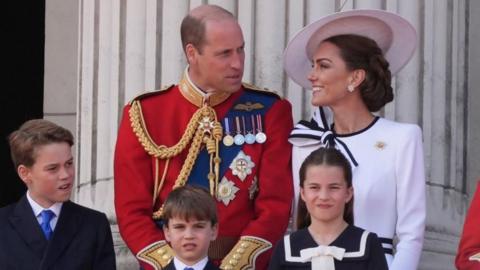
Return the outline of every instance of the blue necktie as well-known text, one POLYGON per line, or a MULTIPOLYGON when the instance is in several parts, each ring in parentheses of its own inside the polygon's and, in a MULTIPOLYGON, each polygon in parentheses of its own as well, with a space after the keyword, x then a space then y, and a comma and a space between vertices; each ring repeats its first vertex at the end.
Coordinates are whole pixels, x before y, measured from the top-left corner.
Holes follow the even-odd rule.
POLYGON ((53 233, 53 231, 50 225, 50 222, 53 217, 55 217, 55 213, 53 211, 49 210, 44 210, 40 213, 42 218, 42 222, 40 225, 45 236, 47 240, 51 240, 50 239, 53 233))
POLYGON ((184 270, 194 270, 194 268, 189 267, 185 267, 184 270))

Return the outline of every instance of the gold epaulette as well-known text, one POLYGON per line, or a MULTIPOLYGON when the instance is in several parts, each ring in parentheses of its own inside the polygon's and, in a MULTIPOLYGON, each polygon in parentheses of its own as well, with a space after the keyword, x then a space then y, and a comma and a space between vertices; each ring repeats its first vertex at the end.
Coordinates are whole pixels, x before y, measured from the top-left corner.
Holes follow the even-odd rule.
POLYGON ((475 254, 468 259, 471 261, 476 261, 480 262, 480 252, 476 254, 475 254))
POLYGON ((269 88, 262 88, 252 84, 244 82, 242 82, 242 84, 245 89, 260 92, 266 94, 272 95, 278 98, 282 99, 282 98, 276 91, 268 89, 269 88))
POLYGON ((169 246, 165 240, 161 240, 163 241, 156 242, 148 246, 137 253, 136 257, 140 260, 147 263, 152 266, 153 266, 155 270, 159 270, 164 269, 173 258, 174 257, 174 253, 170 246, 169 246))
POLYGON ((255 269, 255 261, 258 256, 265 251, 272 247, 272 244, 267 240, 256 237, 249 236, 245 236, 240 238, 240 239, 233 248, 222 261, 220 269, 227 270, 238 270, 255 269))
POLYGON ((170 85, 162 86, 161 89, 159 89, 151 91, 146 91, 141 93, 133 98, 129 103, 130 106, 134 101, 146 98, 147 97, 163 93, 168 90, 169 90, 175 86, 176 85, 172 84, 170 85))

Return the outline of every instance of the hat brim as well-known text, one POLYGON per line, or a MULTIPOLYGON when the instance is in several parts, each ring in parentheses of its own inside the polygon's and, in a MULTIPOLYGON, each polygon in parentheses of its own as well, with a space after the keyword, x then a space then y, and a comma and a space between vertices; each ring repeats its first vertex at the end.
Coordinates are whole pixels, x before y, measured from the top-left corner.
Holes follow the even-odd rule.
POLYGON ((316 49, 321 42, 326 39, 333 36, 347 34, 353 34, 367 37, 374 40, 382 50, 387 61, 389 62, 392 75, 396 74, 402 67, 406 65, 412 56, 415 50, 417 42, 417 35, 413 26, 405 19, 397 14, 381 10, 352 10, 348 11, 336 13, 323 17, 300 30, 287 45, 284 54, 284 68, 286 72, 296 83, 305 88, 311 88, 311 84, 307 77, 311 69, 313 55, 316 49))

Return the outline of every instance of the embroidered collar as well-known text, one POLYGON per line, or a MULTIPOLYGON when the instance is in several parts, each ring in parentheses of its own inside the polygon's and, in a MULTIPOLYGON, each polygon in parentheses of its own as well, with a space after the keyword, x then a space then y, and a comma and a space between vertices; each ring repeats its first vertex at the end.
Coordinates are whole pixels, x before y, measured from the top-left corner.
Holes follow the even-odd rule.
POLYGON ((209 106, 213 107, 221 103, 227 99, 231 94, 226 92, 210 93, 205 93, 196 86, 191 80, 188 74, 188 65, 185 70, 182 78, 179 83, 180 92, 187 100, 198 107, 202 107, 206 102, 209 106))

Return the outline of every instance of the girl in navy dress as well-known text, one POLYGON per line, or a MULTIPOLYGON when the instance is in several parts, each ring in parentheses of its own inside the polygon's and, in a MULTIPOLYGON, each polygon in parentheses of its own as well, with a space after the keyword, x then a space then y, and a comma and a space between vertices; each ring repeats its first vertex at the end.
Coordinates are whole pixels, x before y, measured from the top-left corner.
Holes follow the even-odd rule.
POLYGON ((309 155, 302 164, 300 170, 300 198, 297 219, 299 230, 285 237, 276 244, 268 270, 286 269, 339 270, 387 270, 388 268, 382 247, 376 235, 357 227, 353 226, 353 193, 351 168, 349 162, 340 151, 333 148, 320 148, 309 155))

